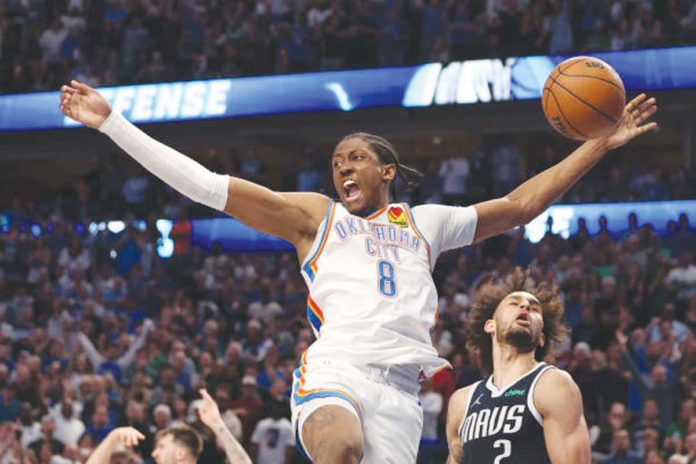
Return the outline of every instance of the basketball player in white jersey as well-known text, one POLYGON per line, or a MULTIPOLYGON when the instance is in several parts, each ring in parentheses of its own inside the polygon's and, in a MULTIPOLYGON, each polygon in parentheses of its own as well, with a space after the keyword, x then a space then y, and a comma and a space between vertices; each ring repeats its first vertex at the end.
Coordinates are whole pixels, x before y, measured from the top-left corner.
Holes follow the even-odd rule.
POLYGON ((302 357, 302 366, 296 371, 292 402, 292 418, 299 449, 316 463, 415 463, 423 416, 417 398, 419 372, 430 374, 449 365, 431 345, 429 331, 436 318, 437 295, 430 273, 440 252, 472 244, 532 220, 565 192, 610 150, 655 127, 655 123, 642 124, 656 111, 655 101, 642 95, 631 102, 612 135, 585 143, 563 161, 526 182, 505 197, 468 207, 427 205, 411 208, 404 204, 390 204, 390 187, 396 176, 406 172, 389 141, 367 134, 354 134, 339 141, 331 157, 333 180, 340 202, 316 193, 279 193, 239 178, 215 174, 186 156, 150 138, 111 108, 98 92, 76 81, 62 87, 60 107, 64 114, 92 128, 99 129, 147 169, 190 199, 223 211, 259 231, 278 236, 294 244, 309 291, 307 315, 318 338, 302 357))
POLYGON ((591 457, 588 429, 584 419, 581 395, 579 389, 568 373, 547 364, 543 360, 551 358, 552 344, 563 339, 566 329, 562 323, 563 305, 556 292, 543 285, 536 288, 527 288, 525 275, 518 269, 503 283, 489 283, 479 290, 467 322, 468 346, 480 352, 481 368, 487 378, 457 391, 451 397, 448 408, 447 435, 450 453, 448 464, 472 464, 477 463, 514 464, 540 463, 565 464, 589 464, 591 457))

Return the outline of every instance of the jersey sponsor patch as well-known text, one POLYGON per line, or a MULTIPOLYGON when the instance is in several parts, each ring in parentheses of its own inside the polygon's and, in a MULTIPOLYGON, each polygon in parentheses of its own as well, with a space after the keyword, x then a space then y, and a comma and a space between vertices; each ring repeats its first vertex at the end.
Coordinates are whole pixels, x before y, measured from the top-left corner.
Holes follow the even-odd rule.
POLYGON ((403 209, 395 206, 388 209, 388 219, 389 223, 394 224, 400 227, 404 228, 408 227, 406 215, 403 209))

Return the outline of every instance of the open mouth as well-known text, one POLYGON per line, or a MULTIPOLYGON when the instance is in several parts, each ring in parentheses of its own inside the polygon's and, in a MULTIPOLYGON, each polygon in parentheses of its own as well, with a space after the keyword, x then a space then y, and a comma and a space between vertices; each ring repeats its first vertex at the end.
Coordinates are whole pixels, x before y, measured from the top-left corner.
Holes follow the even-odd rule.
POLYGON ((360 189, 358 185, 355 181, 351 180, 346 180, 343 184, 343 189, 347 200, 353 200, 357 199, 360 195, 360 189))
POLYGON ((518 315, 516 319, 516 322, 521 325, 525 327, 529 327, 530 325, 530 319, 528 314, 527 313, 523 313, 519 315, 518 315))

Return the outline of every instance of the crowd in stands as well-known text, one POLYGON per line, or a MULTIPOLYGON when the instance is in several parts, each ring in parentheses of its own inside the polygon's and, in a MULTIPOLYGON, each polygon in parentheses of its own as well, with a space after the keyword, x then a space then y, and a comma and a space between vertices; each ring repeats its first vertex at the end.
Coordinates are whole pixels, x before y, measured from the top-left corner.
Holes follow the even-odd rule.
POLYGON ((94 86, 363 67, 386 66, 498 56, 518 56, 526 54, 548 54, 667 46, 696 42, 696 4, 690 0, 350 0, 249 0, 227 1, 189 0, 9 0, 0 2, 0 93, 14 93, 48 89, 54 90, 72 77, 94 86))
MULTIPOLYGON (((154 433, 173 424, 191 424, 207 437, 202 463, 222 462, 223 456, 197 415, 198 389, 205 386, 220 406, 226 424, 254 456, 254 463, 295 462, 288 404, 292 375, 301 354, 314 339, 305 318, 307 291, 294 254, 229 254, 216 249, 209 253, 180 243, 171 259, 159 259, 155 251, 157 235, 150 220, 144 231, 131 226, 116 236, 107 230, 93 233, 73 223, 89 205, 79 199, 96 195, 103 206, 128 190, 124 184, 101 179, 108 192, 81 193, 74 201, 26 203, 18 200, 3 212, 16 217, 52 212, 50 223, 37 238, 30 229, 11 222, 0 234, 0 464, 31 463, 62 464, 83 462, 90 450, 116 426, 130 425, 148 437, 134 452, 120 448, 118 462, 147 462, 154 433)), ((570 337, 558 348, 557 364, 568 370, 581 388, 596 462, 686 463, 696 459, 696 268, 696 233, 684 214, 660 237, 649 227, 589 234, 585 229, 567 239, 549 233, 535 245, 524 238, 522 229, 443 256, 434 272, 440 295, 440 317, 433 333, 433 344, 454 366, 424 384, 421 396, 425 417, 421 462, 444 462, 443 424, 448 400, 454 390, 480 379, 476 353, 467 350, 463 325, 475 293, 483 282, 506 275, 518 265, 528 268, 533 281, 555 283, 562 292, 570 337)), ((176 193, 149 193, 134 211, 137 217, 180 217, 191 210, 176 193)), ((239 169, 251 178, 261 175, 262 167, 249 156, 239 169)), ((133 191, 156 180, 145 175, 129 179, 133 191)))

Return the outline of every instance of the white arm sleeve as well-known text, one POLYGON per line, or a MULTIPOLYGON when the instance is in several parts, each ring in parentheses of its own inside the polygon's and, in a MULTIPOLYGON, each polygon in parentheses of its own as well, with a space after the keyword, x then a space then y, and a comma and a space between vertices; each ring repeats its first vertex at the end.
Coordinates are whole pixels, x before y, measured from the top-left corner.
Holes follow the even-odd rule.
POLYGON ((470 245, 474 239, 477 222, 477 214, 474 206, 462 207, 429 204, 412 207, 413 216, 416 225, 430 246, 431 254, 433 259, 432 266, 439 255, 445 251, 470 245))
POLYGON ((119 113, 112 111, 110 115, 100 127, 99 131, 107 135, 121 148, 153 174, 184 195, 195 201, 218 210, 224 209, 228 196, 229 176, 214 173, 192 159, 152 138, 136 127, 119 113))

